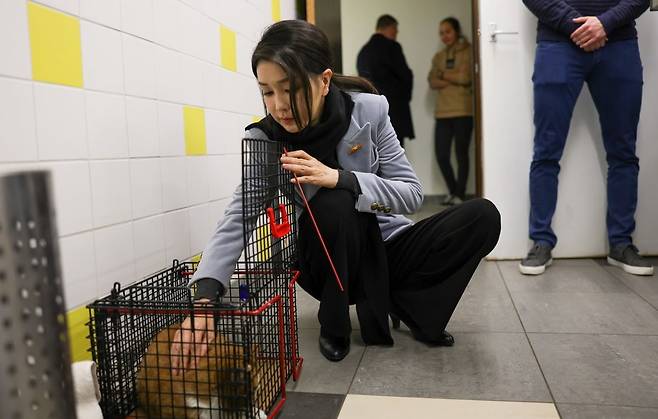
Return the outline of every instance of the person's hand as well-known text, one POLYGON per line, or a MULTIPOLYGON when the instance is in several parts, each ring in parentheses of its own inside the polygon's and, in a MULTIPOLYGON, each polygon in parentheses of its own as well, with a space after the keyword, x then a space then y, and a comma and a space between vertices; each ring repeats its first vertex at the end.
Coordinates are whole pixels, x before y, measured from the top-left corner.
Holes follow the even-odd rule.
MULTIPOLYGON (((181 374, 183 370, 196 366, 196 362, 198 358, 206 355, 208 350, 208 344, 215 339, 214 320, 212 314, 195 314, 197 315, 187 317, 182 323, 180 328, 176 331, 171 348, 171 364, 173 376, 181 374)), ((196 304, 200 306, 210 301, 206 299, 198 301, 196 304)))
POLYGON ((607 40, 607 35, 603 26, 599 19, 594 16, 586 16, 573 19, 573 22, 581 24, 582 25, 571 34, 571 39, 574 43, 587 52, 591 52, 604 46, 607 40))
POLYGON ((338 170, 330 168, 325 165, 302 150, 295 150, 283 155, 280 160, 282 164, 283 169, 287 170, 295 174, 298 178, 290 180, 294 183, 296 181, 300 184, 311 184, 332 189, 335 188, 338 181, 338 170))

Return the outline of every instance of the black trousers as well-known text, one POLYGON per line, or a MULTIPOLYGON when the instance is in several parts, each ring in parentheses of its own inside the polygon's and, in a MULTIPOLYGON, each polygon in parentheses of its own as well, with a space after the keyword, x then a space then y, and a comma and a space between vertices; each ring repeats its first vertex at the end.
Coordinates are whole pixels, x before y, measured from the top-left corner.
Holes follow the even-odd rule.
POLYGON ((473 127, 473 119, 470 115, 464 117, 446 118, 436 119, 435 132, 435 151, 438 164, 449 190, 450 194, 457 196, 464 200, 469 170, 469 148, 471 140, 473 127), (458 167, 456 180, 451 163, 451 152, 453 137, 455 141, 455 149, 458 167))
POLYGON ((307 215, 303 213, 299 219, 300 249, 299 265, 301 274, 298 282, 303 289, 320 301, 318 316, 321 326, 321 334, 326 336, 347 337, 351 331, 349 305, 356 302, 363 335, 364 328, 358 304, 364 296, 365 286, 359 279, 373 271, 387 273, 388 281, 381 280, 388 289, 389 311, 397 315, 411 330, 416 339, 430 343, 438 341, 481 259, 489 253, 497 243, 500 231, 500 216, 495 206, 488 200, 478 199, 468 201, 418 222, 384 243, 386 261, 377 260, 372 251, 372 228, 379 229, 375 215, 354 210, 354 197, 347 191, 322 189, 314 196, 310 204, 345 288, 345 293, 339 290, 307 215))

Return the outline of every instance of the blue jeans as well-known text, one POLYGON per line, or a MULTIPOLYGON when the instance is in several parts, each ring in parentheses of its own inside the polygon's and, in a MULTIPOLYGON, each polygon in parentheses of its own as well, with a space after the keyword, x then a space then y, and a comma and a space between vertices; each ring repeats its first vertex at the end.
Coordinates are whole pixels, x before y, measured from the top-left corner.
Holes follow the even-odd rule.
POLYGON ((631 236, 635 228, 639 164, 636 154, 636 138, 642 98, 643 74, 637 39, 613 42, 592 53, 585 52, 570 42, 540 42, 537 46, 533 78, 534 94, 534 120, 535 130, 533 159, 530 170, 530 207, 529 236, 534 241, 555 246, 558 240, 550 225, 556 206, 560 164, 574 107, 584 82, 588 84, 599 117, 608 166, 607 181, 607 197, 608 203, 606 221, 610 246, 632 243, 631 236))

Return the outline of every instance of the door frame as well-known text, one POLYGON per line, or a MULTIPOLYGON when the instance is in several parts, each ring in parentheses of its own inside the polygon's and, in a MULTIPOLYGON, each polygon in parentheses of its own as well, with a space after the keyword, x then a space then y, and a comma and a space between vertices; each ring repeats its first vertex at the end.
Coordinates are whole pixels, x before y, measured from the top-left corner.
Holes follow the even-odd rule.
POLYGON ((471 0, 472 14, 472 32, 471 36, 473 49, 473 55, 474 107, 474 128, 475 150, 475 158, 476 196, 482 197, 484 192, 483 176, 482 147, 482 112, 481 87, 480 40, 481 34, 479 18, 479 0, 471 0))

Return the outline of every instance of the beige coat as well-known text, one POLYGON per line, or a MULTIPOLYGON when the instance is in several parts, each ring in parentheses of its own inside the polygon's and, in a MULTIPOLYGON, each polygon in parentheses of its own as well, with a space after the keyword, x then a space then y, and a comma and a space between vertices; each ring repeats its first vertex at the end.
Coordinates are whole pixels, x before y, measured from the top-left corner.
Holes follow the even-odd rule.
POLYGON ((436 118, 449 118, 473 115, 472 72, 472 56, 471 46, 466 40, 462 39, 451 48, 445 48, 436 54, 432 60, 432 67, 428 77, 431 86, 436 83, 447 75, 453 76, 452 81, 447 87, 439 88, 436 100, 435 114, 436 118), (448 68, 448 60, 454 60, 453 68, 448 68))

